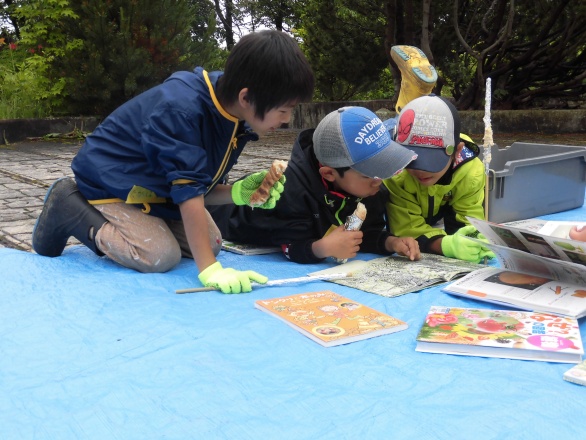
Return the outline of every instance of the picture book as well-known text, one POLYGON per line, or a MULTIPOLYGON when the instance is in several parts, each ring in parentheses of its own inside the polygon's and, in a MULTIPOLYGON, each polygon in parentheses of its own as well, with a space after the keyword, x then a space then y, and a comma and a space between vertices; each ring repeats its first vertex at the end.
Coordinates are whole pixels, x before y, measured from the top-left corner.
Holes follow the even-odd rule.
POLYGON ((336 346, 391 333, 407 329, 408 325, 400 320, 328 290, 303 293, 277 298, 255 301, 255 307, 281 320, 305 336, 326 347, 336 346))
POLYGON ((259 246, 255 245, 238 243, 226 240, 222 240, 222 249, 231 252, 243 255, 257 255, 274 253, 281 252, 281 248, 277 246, 259 246))
POLYGON ((585 226, 586 222, 570 221, 547 221, 539 231, 540 234, 554 237, 570 239, 570 231, 573 226, 585 226))
POLYGON ((417 337, 416 351, 434 353, 556 362, 567 363, 579 363, 584 352, 577 320, 572 318, 537 312, 431 306, 417 337))
POLYGON ((540 219, 534 218, 529 218, 531 219, 518 220, 502 223, 500 224, 506 226, 511 226, 516 228, 538 232, 544 227, 547 222, 548 221, 540 219))
POLYGON ((481 267, 477 264, 433 254, 422 253, 421 259, 417 261, 411 261, 407 257, 399 256, 382 257, 367 261, 359 260, 354 260, 338 266, 309 274, 310 275, 318 275, 341 271, 351 273, 351 277, 329 281, 387 297, 393 297, 416 291, 439 284, 445 283, 460 277, 481 267))
POLYGON ((469 221, 484 235, 489 242, 485 245, 495 252, 497 258, 503 268, 512 271, 521 272, 576 284, 586 284, 586 242, 557 237, 536 232, 489 222, 468 217, 469 221))
POLYGON ((542 234, 537 232, 470 218, 471 223, 491 242, 483 244, 494 252, 499 262, 499 269, 483 270, 465 277, 445 287, 443 291, 484 301, 503 304, 528 310, 560 314, 578 318, 586 316, 586 242, 576 241, 542 234))
POLYGON ((586 385, 586 360, 574 366, 564 373, 563 378, 564 380, 581 385, 586 385))
POLYGON ((445 286, 442 290, 448 293, 469 298, 538 312, 553 313, 578 318, 586 316, 586 286, 567 283, 529 274, 514 272, 493 267, 486 267, 473 272, 445 286))

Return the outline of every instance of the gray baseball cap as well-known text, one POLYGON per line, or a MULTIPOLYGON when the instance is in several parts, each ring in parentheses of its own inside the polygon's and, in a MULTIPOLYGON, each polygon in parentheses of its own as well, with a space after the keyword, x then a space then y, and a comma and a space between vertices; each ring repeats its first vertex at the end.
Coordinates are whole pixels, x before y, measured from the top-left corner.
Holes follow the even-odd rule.
POLYGON ((408 103, 399 113, 395 140, 418 155, 417 159, 409 164, 406 168, 421 170, 429 172, 438 172, 445 168, 451 156, 460 142, 460 119, 456 108, 444 98, 433 95, 418 98, 408 103))
POLYGON ((363 107, 344 107, 330 113, 323 118, 316 128, 313 135, 313 145, 315 154, 320 164, 336 168, 349 167, 371 178, 389 178, 403 170, 418 155, 395 142, 383 123, 375 113, 363 107))

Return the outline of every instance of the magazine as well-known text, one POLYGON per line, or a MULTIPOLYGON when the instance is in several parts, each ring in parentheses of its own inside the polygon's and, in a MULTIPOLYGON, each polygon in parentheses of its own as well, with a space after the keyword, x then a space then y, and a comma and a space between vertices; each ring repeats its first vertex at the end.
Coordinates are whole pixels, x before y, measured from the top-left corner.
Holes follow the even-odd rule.
POLYGON ((495 252, 500 268, 489 267, 470 274, 446 286, 443 290, 450 293, 480 300, 537 311, 560 314, 578 318, 586 316, 586 243, 542 234, 531 231, 470 218, 471 222, 491 243, 485 245, 495 252))
POLYGON ((460 277, 481 267, 477 264, 433 254, 422 253, 420 261, 412 261, 403 256, 393 256, 377 258, 369 261, 355 260, 327 269, 311 273, 308 275, 323 275, 340 271, 353 274, 345 279, 334 279, 328 281, 387 297, 393 297, 416 291, 439 284, 445 283, 460 277))

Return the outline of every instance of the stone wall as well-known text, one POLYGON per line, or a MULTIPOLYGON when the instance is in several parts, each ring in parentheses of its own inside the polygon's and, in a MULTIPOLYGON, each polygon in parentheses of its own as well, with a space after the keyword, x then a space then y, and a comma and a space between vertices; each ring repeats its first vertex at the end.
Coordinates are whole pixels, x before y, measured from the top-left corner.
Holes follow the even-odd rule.
MULTIPOLYGON (((586 109, 564 110, 553 110, 515 110, 501 111, 497 110, 491 112, 491 124, 494 131, 514 133, 533 132, 550 134, 565 133, 586 133, 586 109)), ((299 129, 314 128, 322 118, 330 112, 340 107, 350 105, 362 106, 376 112, 383 120, 395 115, 394 106, 391 100, 378 100, 374 101, 322 102, 304 103, 296 107, 290 124, 291 128, 299 129)), ((462 126, 468 133, 484 133, 484 111, 461 111, 462 126)))
POLYGON ((23 119, 12 119, 0 120, 0 145, 13 143, 23 141, 30 137, 40 137, 52 133, 59 133, 63 134, 72 132, 76 129, 86 132, 90 132, 94 130, 98 123, 98 119, 93 117, 65 117, 61 118, 23 119))

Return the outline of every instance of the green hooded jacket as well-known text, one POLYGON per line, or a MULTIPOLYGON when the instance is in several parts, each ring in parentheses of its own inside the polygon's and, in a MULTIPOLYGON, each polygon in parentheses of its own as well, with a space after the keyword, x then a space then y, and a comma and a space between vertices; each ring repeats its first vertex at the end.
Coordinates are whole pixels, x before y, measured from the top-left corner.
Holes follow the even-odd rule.
POLYGON ((485 182, 484 165, 478 157, 468 157, 454 168, 451 168, 436 184, 430 187, 423 186, 405 170, 389 179, 385 179, 384 183, 390 193, 390 199, 386 207, 391 231, 396 236, 404 236, 416 238, 423 252, 427 252, 432 241, 444 235, 450 235, 460 228, 469 224, 465 216, 484 219, 484 194, 485 182), (433 227, 443 218, 445 230, 440 227, 433 227))

